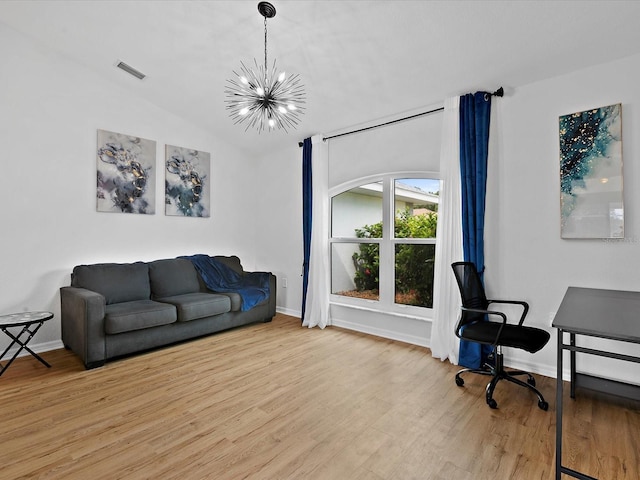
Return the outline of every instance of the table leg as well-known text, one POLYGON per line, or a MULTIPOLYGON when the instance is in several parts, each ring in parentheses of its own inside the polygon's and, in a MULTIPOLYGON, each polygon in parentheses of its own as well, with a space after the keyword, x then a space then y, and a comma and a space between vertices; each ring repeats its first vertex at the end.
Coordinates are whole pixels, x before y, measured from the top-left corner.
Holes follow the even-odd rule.
MULTIPOLYGON (((570 353, 570 397, 575 400, 575 394, 576 372, 576 354, 575 350, 571 350, 570 353)), ((570 333, 570 345, 574 348, 576 344, 575 333, 570 333)))
POLYGON ((13 346, 17 344, 19 347, 10 360, 3 366, 0 365, 0 376, 8 368, 23 350, 25 350, 50 369, 51 365, 42 358, 27 346, 28 342, 32 339, 44 322, 40 322, 29 325, 25 325, 19 333, 15 335, 6 328, 2 328, 3 332, 12 339, 11 343, 0 356, 0 361, 4 357, 13 346), (21 338, 25 333, 29 335, 24 342, 21 338))
POLYGON ((562 473, 562 432, 563 400, 563 330, 559 329, 557 331, 557 378, 556 401, 556 446, 555 450, 556 458, 555 479, 560 480, 562 473))

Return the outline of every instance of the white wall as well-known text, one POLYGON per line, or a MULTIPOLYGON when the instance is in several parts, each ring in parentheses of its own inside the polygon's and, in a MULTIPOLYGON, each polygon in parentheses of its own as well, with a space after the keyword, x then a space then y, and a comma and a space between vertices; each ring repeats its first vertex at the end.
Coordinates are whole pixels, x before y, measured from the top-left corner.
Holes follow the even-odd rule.
MULTIPOLYGON (((149 260, 193 253, 238 254, 247 270, 255 267, 255 234, 252 199, 246 195, 247 161, 233 148, 211 134, 126 92, 70 60, 0 24, 0 112, 0 166, 1 241, 0 258, 0 313, 50 309, 56 317, 44 325, 32 343, 42 349, 60 347, 59 286, 69 285, 70 273, 75 265, 85 263, 149 260), (156 215, 96 213, 96 129, 104 129, 152 139, 157 142, 156 215), (211 152, 211 217, 206 219, 164 216, 164 144, 177 145, 211 152)), ((0 349, 9 343, 0 337, 0 349)))
MULTIPOLYGON (((640 291, 640 276, 637 269, 640 264, 640 168, 638 164, 638 130, 640 110, 640 56, 633 56, 622 60, 521 87, 502 99, 497 99, 492 122, 496 122, 497 135, 493 143, 496 153, 489 167, 486 237, 486 278, 488 291, 504 296, 527 299, 531 303, 530 320, 532 325, 546 327, 552 334, 552 341, 532 359, 528 354, 510 353, 511 357, 523 362, 534 362, 534 368, 555 377, 556 332, 549 328, 551 313, 557 311, 567 286, 575 286, 640 291), (599 240, 569 240, 560 238, 560 196, 558 119, 561 115, 622 102, 625 221, 625 239, 609 241, 599 240)), ((640 383, 637 366, 579 354, 579 367, 608 377, 628 379, 640 383)), ((640 353, 640 349, 620 344, 621 351, 640 353)))
MULTIPOLYGON (((440 143, 442 115, 439 111, 435 113, 387 126, 328 140, 329 144, 329 189, 359 178, 392 172, 413 171, 439 172, 440 143)), ((428 111, 433 108, 425 107, 419 111, 428 111)))
POLYGON ((254 216, 252 220, 255 224, 257 233, 255 239, 260 244, 256 249, 256 270, 272 271, 276 276, 278 281, 277 304, 278 311, 299 317, 301 313, 303 249, 302 230, 302 149, 297 146, 298 138, 292 136, 291 147, 284 151, 265 156, 254 167, 252 174, 258 183, 256 187, 256 197, 253 207, 254 216))

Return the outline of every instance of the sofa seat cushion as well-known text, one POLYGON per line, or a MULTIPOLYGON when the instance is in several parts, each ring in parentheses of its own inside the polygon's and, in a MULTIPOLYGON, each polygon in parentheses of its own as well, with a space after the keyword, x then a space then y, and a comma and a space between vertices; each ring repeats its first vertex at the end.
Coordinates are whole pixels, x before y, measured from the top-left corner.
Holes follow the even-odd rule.
POLYGON ((241 311, 242 303, 242 298, 239 293, 231 292, 224 292, 218 294, 228 296, 230 300, 231 310, 232 312, 236 312, 241 311))
POLYGON ((177 310, 177 321, 184 322, 225 313, 231 311, 231 302, 228 296, 219 294, 205 293, 189 293, 187 294, 160 298, 158 301, 174 305, 177 310))
MULTIPOLYGON (((239 293, 233 292, 221 292, 220 295, 228 296, 231 302, 231 312, 237 312, 241 311, 242 305, 242 298, 239 293)), ((262 305, 269 302, 267 298, 263 301, 257 304, 262 305)))
POLYGON ((108 334, 115 334, 173 323, 177 320, 177 314, 175 305, 147 300, 141 300, 107 305, 105 309, 105 332, 108 334))

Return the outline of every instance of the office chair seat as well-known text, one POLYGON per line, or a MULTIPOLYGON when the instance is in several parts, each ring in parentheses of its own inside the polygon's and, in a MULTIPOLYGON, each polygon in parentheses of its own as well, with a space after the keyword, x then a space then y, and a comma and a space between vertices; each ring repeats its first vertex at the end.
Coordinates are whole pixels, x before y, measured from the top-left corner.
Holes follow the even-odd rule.
MULTIPOLYGON (((550 335, 547 331, 531 327, 505 324, 500 336, 500 345, 524 350, 530 353, 534 353, 542 349, 549 341, 550 335)), ((460 338, 475 342, 487 344, 492 344, 496 338, 502 324, 491 321, 479 321, 464 326, 460 333, 460 338)))
POLYGON ((519 370, 505 370, 502 350, 503 346, 521 349, 531 353, 541 350, 549 342, 550 334, 545 330, 522 325, 530 307, 526 302, 517 300, 490 300, 486 298, 483 284, 474 264, 470 262, 456 262, 451 265, 460 291, 462 302, 460 317, 455 330, 456 337, 469 341, 492 346, 492 354, 486 363, 478 368, 464 368, 455 375, 455 382, 460 387, 465 384, 461 375, 468 372, 492 377, 486 388, 486 402, 490 408, 497 408, 497 403, 492 397, 498 381, 506 380, 531 390, 538 398, 538 406, 543 410, 548 410, 548 404, 540 392, 535 387, 535 379, 530 373, 519 370), (522 311, 519 322, 510 324, 506 314, 493 306, 497 304, 508 304, 521 306, 522 311), (526 383, 515 377, 521 375, 528 377, 526 383))

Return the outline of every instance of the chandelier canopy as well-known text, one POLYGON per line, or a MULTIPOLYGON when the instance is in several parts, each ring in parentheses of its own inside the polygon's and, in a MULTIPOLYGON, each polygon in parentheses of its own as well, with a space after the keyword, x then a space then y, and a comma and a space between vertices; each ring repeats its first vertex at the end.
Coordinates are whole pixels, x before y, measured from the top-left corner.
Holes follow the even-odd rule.
POLYGON ((298 74, 288 75, 284 71, 278 72, 275 60, 269 70, 267 59, 267 18, 273 18, 276 13, 275 7, 269 2, 259 2, 258 8, 259 13, 264 17, 264 65, 259 65, 254 58, 254 66, 248 67, 241 61, 240 73, 233 71, 235 78, 227 80, 226 99, 226 107, 235 124, 246 123, 245 131, 254 126, 260 132, 264 130, 295 128, 299 122, 304 109, 305 99, 304 89, 298 74))

